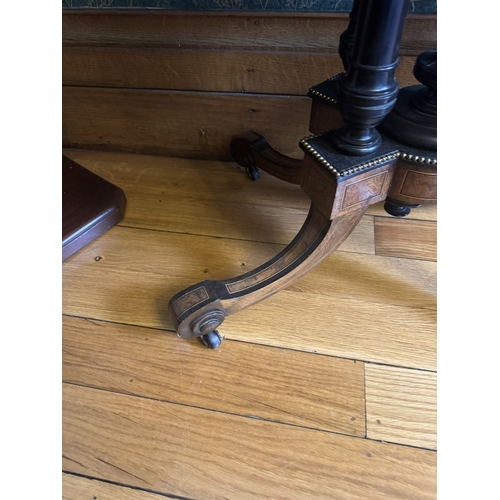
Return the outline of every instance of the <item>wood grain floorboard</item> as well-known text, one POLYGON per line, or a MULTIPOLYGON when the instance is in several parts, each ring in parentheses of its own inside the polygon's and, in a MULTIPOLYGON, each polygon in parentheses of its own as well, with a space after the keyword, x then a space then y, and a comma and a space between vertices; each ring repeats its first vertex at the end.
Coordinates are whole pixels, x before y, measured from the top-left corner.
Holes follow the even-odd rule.
POLYGON ((436 226, 436 206, 422 207, 403 220, 391 219, 383 210, 383 203, 369 208, 360 227, 341 248, 301 279, 267 300, 227 318, 219 330, 227 338, 217 350, 208 350, 197 340, 182 340, 175 335, 167 308, 168 301, 178 291, 201 280, 235 277, 261 264, 278 253, 303 223, 309 202, 299 189, 265 174, 254 184, 235 163, 100 152, 65 150, 68 156, 125 190, 129 204, 123 221, 63 263, 63 473, 63 497, 69 500, 153 500, 170 497, 189 500, 232 499, 436 499, 436 262, 427 258, 435 244, 419 228, 426 226, 428 235, 436 226), (376 255, 374 219, 384 226, 386 241, 399 240, 398 256, 376 255), (400 250, 414 244, 414 256, 400 250))
MULTIPOLYGON (((92 155, 69 153, 71 157, 93 172, 123 189, 127 197, 127 209, 126 220, 120 225, 151 229, 283 244, 288 244, 299 231, 307 216, 310 201, 299 187, 281 181, 264 172, 258 182, 253 182, 233 163, 222 163, 215 174, 201 169, 185 168, 187 162, 176 162, 172 159, 165 159, 162 165, 143 166, 139 172, 136 165, 114 161, 111 153, 106 161, 92 159, 92 155)), ((366 215, 352 233, 338 250, 375 254, 373 218, 366 215)))
MULTIPOLYGON (((65 262, 63 273, 63 313, 117 322, 163 329, 173 329, 167 303, 173 295, 184 288, 206 279, 226 279, 256 267, 279 252, 280 248, 274 245, 119 227, 115 227, 65 262)), ((335 292, 331 276, 324 283, 331 283, 324 292, 321 265, 303 278, 315 293, 282 291, 264 302, 227 319, 220 331, 228 338, 317 352, 356 359, 418 368, 435 369, 435 330, 436 312, 431 309, 392 305, 382 294, 390 281, 372 279, 371 283, 380 293, 364 286, 364 281, 352 279, 335 292), (377 302, 365 301, 372 296, 377 302)), ((376 265, 384 262, 376 256, 358 254, 377 275, 383 271, 376 265)), ((399 281, 400 286, 406 291, 413 288, 411 282, 399 281)), ((432 293, 421 292, 420 299, 432 302, 432 293)), ((353 262, 347 258, 345 267, 352 268, 353 262)))
POLYGON ((198 339, 184 341, 160 331, 68 317, 63 317, 63 380, 71 383, 225 412, 363 437, 365 430, 364 414, 365 410, 363 363, 281 349, 228 341, 219 349, 209 352, 198 339))
MULTIPOLYGON (((363 255, 347 251, 333 253, 315 269, 301 279, 291 284, 286 290, 303 292, 355 300, 376 304, 378 303, 396 306, 429 309, 435 310, 437 306, 437 292, 436 263, 434 262, 363 255)), ((377 306, 373 305, 374 311, 377 306)))
POLYGON ((138 404, 134 397, 64 384, 63 390, 63 470, 115 482, 189 498, 212 499, 283 499, 325 498, 358 499, 435 499, 435 478, 436 456, 433 452, 311 430, 144 399, 138 404))
POLYGON ((436 370, 435 326, 436 318, 435 311, 373 304, 349 299, 331 299, 327 297, 309 294, 306 300, 307 305, 301 306, 294 292, 285 291, 254 306, 253 315, 250 310, 241 311, 238 315, 228 317, 224 330, 229 338, 338 356, 346 358, 428 370, 436 370), (303 317, 298 316, 297 311, 305 312, 303 317), (415 338, 415 331, 419 331, 419 339, 415 338))
MULTIPOLYGON (((126 218, 121 225, 195 234, 286 244, 296 235, 307 215, 310 201, 300 187, 286 183, 264 172, 257 182, 250 181, 242 168, 233 162, 207 161, 198 162, 184 159, 139 155, 133 160, 126 154, 70 150, 63 150, 66 155, 90 170, 123 189, 128 199, 126 218)), ((399 246, 391 249, 392 240, 386 238, 397 237, 405 249, 401 256, 427 260, 435 254, 436 243, 431 234, 436 231, 436 205, 423 206, 412 210, 409 219, 398 220, 390 218, 383 208, 383 202, 370 207, 358 226, 338 251, 345 251, 375 254, 374 221, 372 216, 377 216, 379 231, 379 252, 397 254, 399 246), (422 224, 408 221, 425 221, 426 240, 422 241, 422 224), (386 224, 396 224, 396 230, 392 231, 392 226, 386 231, 382 230, 386 224), (399 237, 402 230, 406 233, 399 237)))
MULTIPOLYGON (((85 478, 66 473, 62 473, 62 500, 160 500, 164 500, 166 497, 160 494, 156 494, 128 487, 108 483, 94 479, 85 478)), ((173 496, 169 498, 182 498, 173 496)))
POLYGON ((435 223, 427 221, 413 220, 399 220, 387 218, 381 218, 375 217, 375 251, 377 255, 392 257, 399 257, 417 259, 424 259, 436 261, 437 257, 437 227, 435 223))
MULTIPOLYGON (((161 156, 95 151, 76 149, 62 149, 64 154, 109 181, 118 185, 127 192, 135 192, 145 195, 149 193, 180 196, 205 200, 243 201, 247 203, 252 203, 291 208, 306 209, 309 205, 309 199, 299 186, 287 183, 262 171, 259 181, 250 181, 246 175, 244 169, 233 161, 208 160, 196 161, 190 159, 161 156)), ((412 209, 410 216, 400 220, 411 219, 433 221, 437 221, 437 204, 431 204, 412 209)), ((366 214, 393 219, 383 208, 384 202, 368 206, 366 214)))
MULTIPOLYGON (((171 197, 191 200, 195 209, 195 200, 231 202, 307 210, 311 202, 299 186, 284 182, 264 172, 258 181, 251 181, 247 176, 244 169, 232 161, 194 161, 189 159, 144 155, 135 155, 64 149, 63 153, 98 175, 119 186, 127 193, 139 196, 156 195, 158 199, 171 197)), ((154 220, 155 210, 150 218, 154 220)))
POLYGON ((437 429, 437 378, 436 373, 418 371, 392 367, 367 364, 366 369, 366 391, 367 435, 371 438, 391 442, 400 443, 432 449, 436 449, 437 443, 436 439, 437 429))

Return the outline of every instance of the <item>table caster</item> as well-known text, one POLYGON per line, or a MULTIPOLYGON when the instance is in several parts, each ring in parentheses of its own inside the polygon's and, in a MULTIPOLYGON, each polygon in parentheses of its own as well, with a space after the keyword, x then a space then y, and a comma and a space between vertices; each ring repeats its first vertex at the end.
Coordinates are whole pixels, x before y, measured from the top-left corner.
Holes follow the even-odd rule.
POLYGON ((199 337, 205 346, 211 349, 215 349, 219 347, 222 341, 222 337, 221 336, 217 330, 214 330, 210 332, 199 337))

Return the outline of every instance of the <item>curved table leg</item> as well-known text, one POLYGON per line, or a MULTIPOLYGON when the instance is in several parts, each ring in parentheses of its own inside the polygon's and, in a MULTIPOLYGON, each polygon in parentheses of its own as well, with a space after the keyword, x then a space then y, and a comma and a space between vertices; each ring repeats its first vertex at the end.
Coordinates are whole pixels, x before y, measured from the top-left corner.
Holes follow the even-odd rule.
MULTIPOLYGON (((306 152, 302 167, 301 189, 311 198, 311 207, 307 218, 299 233, 287 247, 272 259, 252 271, 237 277, 220 281, 206 280, 177 293, 168 304, 178 336, 185 338, 201 337, 206 345, 213 348, 220 344, 220 337, 217 330, 227 316, 253 305, 276 293, 309 271, 342 244, 356 226, 368 206, 385 199, 393 177, 398 155, 394 152, 373 157, 358 165, 359 159, 353 158, 349 160, 353 167, 339 171, 329 164, 319 152, 323 143, 328 145, 327 138, 316 138, 310 143, 302 141, 301 146, 306 152)), ((332 161, 338 158, 332 155, 332 161)))
POLYGON ((259 168, 282 180, 295 184, 300 184, 302 172, 302 159, 296 159, 283 155, 270 146, 265 138, 261 135, 255 132, 250 131, 243 134, 234 139, 230 144, 230 148, 233 159, 241 166, 245 168, 249 177, 253 180, 259 179, 259 168))
POLYGON ((229 280, 217 281, 208 280, 189 287, 173 297, 169 305, 178 336, 184 338, 203 336, 206 341, 227 316, 250 306, 274 294, 312 269, 339 246, 355 228, 367 207, 330 219, 325 215, 312 203, 309 214, 301 230, 292 242, 274 258, 252 271, 229 280))

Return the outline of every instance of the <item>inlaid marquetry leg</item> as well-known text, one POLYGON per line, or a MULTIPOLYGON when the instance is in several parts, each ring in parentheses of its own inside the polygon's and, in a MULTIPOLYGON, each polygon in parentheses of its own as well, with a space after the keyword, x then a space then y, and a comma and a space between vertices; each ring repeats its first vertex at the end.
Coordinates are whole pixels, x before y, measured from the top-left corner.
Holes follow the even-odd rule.
POLYGON ((307 221, 292 243, 273 259, 249 273, 228 280, 218 281, 205 281, 192 286, 173 297, 170 303, 170 309, 179 337, 190 338, 208 334, 217 329, 227 316, 250 306, 272 295, 300 277, 322 261, 326 256, 340 245, 355 227, 365 210, 360 210, 329 220, 312 204, 307 221))
MULTIPOLYGON (((374 156, 373 161, 360 164, 356 171, 349 169, 340 172, 330 168, 314 156, 314 146, 309 151, 304 141, 301 146, 307 151, 304 162, 302 188, 310 197, 312 201, 309 214, 301 230, 292 242, 274 258, 252 271, 234 278, 219 281, 207 280, 187 288, 172 298, 169 307, 177 333, 182 338, 203 337, 208 347, 216 347, 221 342, 217 330, 227 316, 254 305, 279 291, 308 272, 342 244, 356 226, 369 205, 385 199, 393 174, 397 155, 389 153, 379 158, 374 156)), ((358 164, 352 160, 353 168, 358 164)))

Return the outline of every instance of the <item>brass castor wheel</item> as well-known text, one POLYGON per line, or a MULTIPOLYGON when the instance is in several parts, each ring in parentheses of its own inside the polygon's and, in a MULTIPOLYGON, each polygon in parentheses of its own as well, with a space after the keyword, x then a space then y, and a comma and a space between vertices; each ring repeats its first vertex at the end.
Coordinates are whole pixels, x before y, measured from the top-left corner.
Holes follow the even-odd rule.
POLYGON ((199 337, 205 346, 211 349, 215 349, 219 347, 222 341, 222 338, 217 330, 214 330, 210 332, 199 337))

